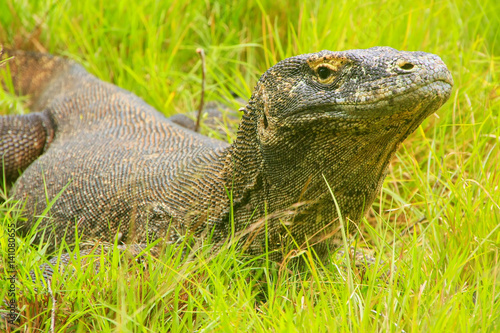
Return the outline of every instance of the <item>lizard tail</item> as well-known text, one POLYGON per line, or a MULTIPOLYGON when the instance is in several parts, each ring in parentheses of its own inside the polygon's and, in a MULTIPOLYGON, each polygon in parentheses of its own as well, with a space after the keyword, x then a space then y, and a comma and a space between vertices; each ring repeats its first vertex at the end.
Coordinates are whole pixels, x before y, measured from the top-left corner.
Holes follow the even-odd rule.
POLYGON ((21 172, 25 169, 44 152, 54 137, 54 131, 53 124, 48 115, 44 112, 36 112, 23 115, 0 116, 0 172, 0 183, 6 182, 11 183, 15 181, 21 172))

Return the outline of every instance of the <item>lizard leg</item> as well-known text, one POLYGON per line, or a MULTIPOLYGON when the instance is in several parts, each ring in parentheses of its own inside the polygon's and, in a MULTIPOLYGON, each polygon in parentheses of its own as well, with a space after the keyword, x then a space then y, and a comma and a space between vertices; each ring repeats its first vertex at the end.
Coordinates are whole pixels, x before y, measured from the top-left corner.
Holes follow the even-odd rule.
POLYGON ((0 117, 0 155, 4 175, 7 182, 14 182, 21 172, 25 169, 45 151, 52 140, 54 135, 54 131, 52 123, 48 116, 42 112, 37 112, 24 115, 18 115, 4 116, 0 117))

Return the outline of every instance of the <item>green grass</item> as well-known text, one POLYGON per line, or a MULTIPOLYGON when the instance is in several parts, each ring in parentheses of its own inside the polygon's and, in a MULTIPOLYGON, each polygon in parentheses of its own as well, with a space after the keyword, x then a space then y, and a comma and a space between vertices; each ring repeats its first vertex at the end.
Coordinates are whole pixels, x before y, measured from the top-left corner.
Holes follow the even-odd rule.
MULTIPOLYGON (((54 309, 55 331, 79 332, 100 331, 136 332, 181 331, 317 332, 330 331, 387 332, 500 332, 500 257, 500 2, 496 0, 474 1, 425 1, 419 0, 286 2, 264 0, 256 2, 174 1, 48 1, 8 0, 0 2, 0 43, 68 56, 83 64, 92 74, 136 93, 167 116, 196 109, 201 91, 200 61, 195 49, 202 46, 207 54, 207 98, 236 108, 231 91, 247 99, 260 75, 274 63, 288 56, 325 49, 340 50, 385 45, 399 49, 426 51, 440 55, 452 72, 456 85, 449 101, 406 140, 392 163, 381 195, 361 224, 363 235, 356 244, 399 268, 386 283, 378 280, 376 267, 363 274, 355 269, 338 269, 333 262, 322 268, 311 262, 311 268, 302 273, 271 263, 255 266, 230 246, 214 257, 204 248, 196 252, 197 260, 181 259, 176 249, 167 249, 159 259, 146 256, 142 265, 123 258, 115 251, 109 258, 111 267, 96 274, 86 267, 51 286, 56 304, 44 288, 37 293, 25 275, 46 260, 43 247, 30 246, 30 237, 16 239, 17 288, 18 304, 22 311, 21 331, 48 331, 54 309)), ((4 235, 0 236, 3 252, 0 267, 7 268, 7 225, 20 219, 8 200, 0 207, 4 235)), ((0 110, 10 113, 22 112, 22 100, 0 94, 0 110)), ((0 299, 7 298, 8 281, 1 278, 0 299)), ((232 126, 226 139, 232 141, 236 129, 232 126)))

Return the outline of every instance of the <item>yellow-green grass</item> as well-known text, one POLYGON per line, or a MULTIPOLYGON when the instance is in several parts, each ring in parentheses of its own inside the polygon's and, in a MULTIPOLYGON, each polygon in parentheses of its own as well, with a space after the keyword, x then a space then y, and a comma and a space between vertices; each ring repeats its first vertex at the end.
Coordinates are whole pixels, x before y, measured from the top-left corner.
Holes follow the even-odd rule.
MULTIPOLYGON (((379 258, 399 267, 386 283, 376 279, 376 267, 362 274, 356 269, 338 269, 333 262, 323 267, 313 261, 305 272, 268 263, 257 265, 230 246, 215 256, 203 248, 192 258, 181 258, 177 249, 166 249, 158 260, 146 255, 140 265, 116 252, 109 256, 109 267, 98 274, 85 267, 57 279, 52 286, 53 297, 42 287, 35 288, 26 275, 46 260, 45 249, 31 244, 30 237, 16 238, 17 302, 22 311, 20 331, 48 331, 54 318, 54 331, 88 332, 229 331, 294 332, 350 331, 369 332, 500 332, 499 248, 500 244, 500 4, 499 0, 475 1, 326 1, 322 2, 240 1, 64 1, 0 0, 0 42, 12 47, 45 51, 75 59, 97 76, 135 93, 166 115, 196 110, 201 92, 200 60, 195 50, 201 46, 207 53, 207 99, 221 102, 236 109, 230 92, 248 98, 257 79, 267 68, 285 57, 327 49, 334 50, 387 46, 405 50, 420 50, 440 55, 453 74, 455 86, 450 100, 407 139, 393 161, 378 200, 360 225, 364 237, 358 237, 357 247, 369 249, 379 258)), ((23 224, 8 199, 0 206, 2 257, 0 261, 1 277, 8 275, 7 232, 9 223, 23 224)), ((0 112, 23 113, 22 99, 0 93, 0 112)), ((0 299, 6 299, 10 282, 1 278, 0 299)), ((231 142, 236 129, 230 126, 227 137, 218 137, 231 142)))

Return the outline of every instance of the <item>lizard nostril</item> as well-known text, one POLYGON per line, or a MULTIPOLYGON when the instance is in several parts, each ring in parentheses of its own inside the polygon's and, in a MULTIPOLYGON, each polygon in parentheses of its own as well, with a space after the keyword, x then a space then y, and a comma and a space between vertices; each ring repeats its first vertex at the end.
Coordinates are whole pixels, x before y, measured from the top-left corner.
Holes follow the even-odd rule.
POLYGON ((414 67, 414 65, 410 63, 404 62, 399 65, 400 68, 404 70, 412 70, 414 67))

